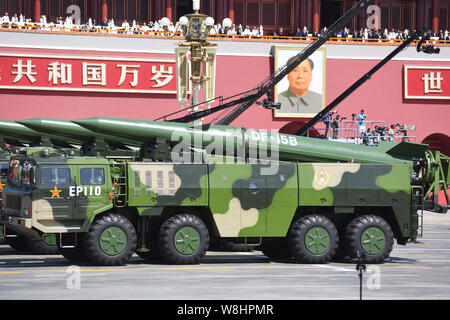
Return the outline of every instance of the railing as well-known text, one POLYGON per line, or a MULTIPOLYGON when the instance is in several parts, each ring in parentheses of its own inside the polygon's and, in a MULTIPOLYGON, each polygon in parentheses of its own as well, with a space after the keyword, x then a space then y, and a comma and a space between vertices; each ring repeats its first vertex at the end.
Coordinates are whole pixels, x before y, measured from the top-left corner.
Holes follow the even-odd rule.
POLYGON ((310 130, 314 130, 324 138, 334 141, 355 144, 363 144, 373 146, 378 145, 381 141, 404 142, 416 142, 418 137, 407 135, 405 131, 396 130, 392 135, 388 133, 385 121, 365 121, 366 132, 368 128, 371 134, 364 138, 363 133, 358 131, 358 121, 352 121, 344 120, 339 123, 339 128, 333 128, 331 123, 327 131, 326 125, 324 123, 321 127, 308 130, 307 136, 310 136, 310 130), (381 128, 386 128, 386 130, 382 130, 381 128))
MULTIPOLYGON (((91 28, 83 25, 70 27, 63 26, 55 24, 48 24, 42 25, 39 23, 28 22, 17 24, 4 24, 0 25, 0 31, 13 31, 28 32, 51 33, 67 33, 108 35, 112 35, 160 37, 175 37, 183 38, 180 32, 175 33, 171 31, 157 30, 140 26, 136 29, 132 28, 111 27, 95 26, 91 28)), ((210 38, 229 40, 236 40, 255 41, 259 40, 266 41, 311 42, 318 39, 311 34, 305 37, 289 36, 267 35, 240 35, 210 34, 210 38)), ((402 43, 405 40, 399 39, 369 39, 363 38, 343 37, 338 35, 329 39, 328 43, 349 44, 358 44, 393 45, 402 43)), ((450 45, 450 40, 440 40, 437 36, 426 42, 443 46, 450 45)))

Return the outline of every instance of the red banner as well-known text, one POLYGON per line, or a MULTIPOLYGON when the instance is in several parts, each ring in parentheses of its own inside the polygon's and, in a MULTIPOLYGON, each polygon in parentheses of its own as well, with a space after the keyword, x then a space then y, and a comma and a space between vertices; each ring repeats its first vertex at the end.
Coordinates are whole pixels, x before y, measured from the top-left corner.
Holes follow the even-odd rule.
POLYGON ((440 67, 428 66, 404 66, 404 99, 450 99, 450 67, 446 67, 438 66, 440 67))
POLYGON ((12 54, 0 54, 0 89, 19 89, 42 90, 76 91, 113 92, 144 93, 153 93, 176 94, 176 69, 175 60, 149 59, 131 59, 70 56, 34 55, 12 54))

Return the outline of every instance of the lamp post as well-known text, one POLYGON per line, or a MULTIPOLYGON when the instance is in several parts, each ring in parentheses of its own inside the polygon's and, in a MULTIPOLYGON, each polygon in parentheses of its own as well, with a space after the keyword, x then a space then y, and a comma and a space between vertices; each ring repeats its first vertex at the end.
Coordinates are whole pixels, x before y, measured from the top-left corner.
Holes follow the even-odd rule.
POLYGON ((193 0, 193 7, 194 13, 183 16, 179 19, 179 26, 181 27, 185 41, 177 44, 181 48, 185 47, 190 49, 190 56, 191 66, 190 79, 192 83, 192 104, 194 107, 199 104, 199 93, 202 87, 202 83, 208 80, 208 75, 205 74, 205 66, 202 71, 202 64, 204 67, 208 55, 206 52, 207 48, 217 46, 217 44, 206 40, 209 34, 210 29, 214 26, 214 18, 199 13, 200 5, 200 0, 193 0))
MULTIPOLYGON (((176 55, 177 79, 177 98, 183 105, 183 101, 187 101, 188 88, 187 79, 192 82, 192 111, 198 111, 199 99, 199 94, 202 87, 206 88, 205 89, 204 99, 210 104, 214 97, 215 83, 215 49, 216 43, 208 42, 207 38, 211 30, 214 26, 214 18, 199 13, 200 7, 200 0, 193 0, 193 9, 194 13, 185 15, 180 18, 177 24, 176 30, 181 29, 185 42, 175 43, 178 47, 175 49, 176 55), (188 59, 191 65, 190 71, 188 65, 188 59)), ((162 18, 160 23, 166 31, 171 21, 166 18, 162 18)), ((228 31, 232 22, 228 17, 223 20, 224 27, 228 31)))

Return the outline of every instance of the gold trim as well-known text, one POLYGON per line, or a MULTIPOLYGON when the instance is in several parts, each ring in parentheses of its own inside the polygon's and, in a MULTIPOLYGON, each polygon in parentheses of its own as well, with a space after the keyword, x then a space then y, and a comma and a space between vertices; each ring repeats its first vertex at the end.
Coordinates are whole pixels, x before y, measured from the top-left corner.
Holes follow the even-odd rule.
MULTIPOLYGON (((91 92, 123 93, 135 93, 158 94, 176 94, 176 90, 154 90, 150 89, 146 90, 138 89, 134 90, 130 89, 121 89, 99 88, 82 88, 60 87, 48 87, 26 86, 18 86, 0 85, 0 89, 32 90, 39 91, 41 90, 46 91, 91 92)), ((28 54, 18 53, 0 53, 0 57, 21 57, 40 58, 57 58, 79 60, 113 61, 136 62, 159 62, 176 64, 175 60, 169 59, 145 58, 129 58, 111 57, 107 57, 68 55, 28 54)), ((190 94, 190 89, 187 93, 190 94)))
POLYGON ((434 69, 439 69, 450 70, 450 66, 422 66, 408 65, 404 65, 403 68, 403 91, 404 89, 403 97, 406 101, 406 99, 425 100, 450 100, 450 96, 414 96, 408 95, 408 70, 419 69, 419 70, 434 69))

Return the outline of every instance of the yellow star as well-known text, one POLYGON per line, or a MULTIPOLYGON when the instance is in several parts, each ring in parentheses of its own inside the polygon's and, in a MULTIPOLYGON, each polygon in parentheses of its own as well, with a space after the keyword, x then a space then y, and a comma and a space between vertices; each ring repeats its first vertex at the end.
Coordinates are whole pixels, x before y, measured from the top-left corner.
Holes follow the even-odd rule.
POLYGON ((55 197, 55 196, 59 198, 60 196, 60 194, 61 190, 58 190, 56 186, 55 186, 53 190, 49 190, 52 194, 52 198, 55 197))
POLYGON ((1 181, 0 184, 0 191, 2 191, 5 185, 5 183, 4 185, 1 181))

